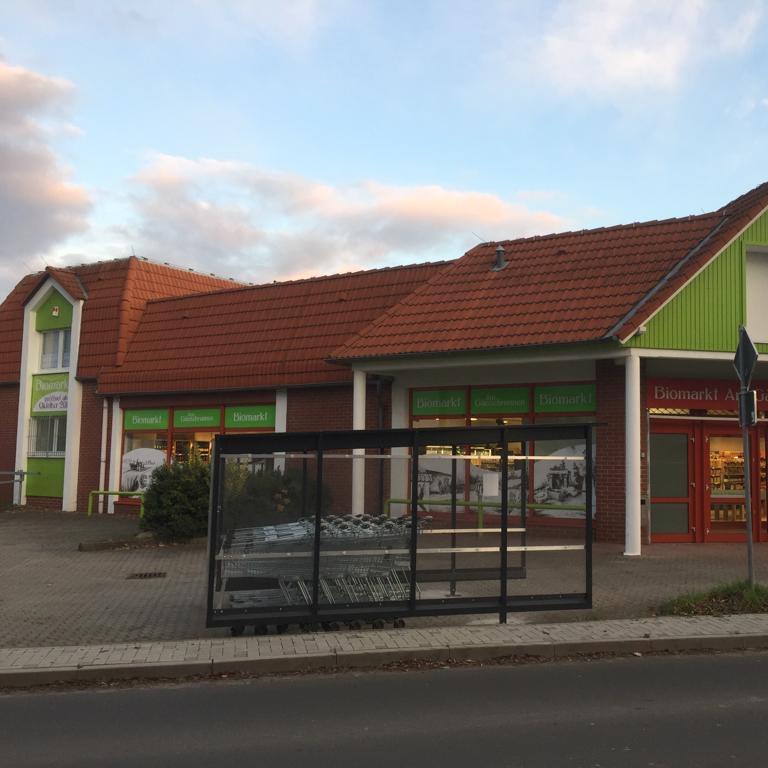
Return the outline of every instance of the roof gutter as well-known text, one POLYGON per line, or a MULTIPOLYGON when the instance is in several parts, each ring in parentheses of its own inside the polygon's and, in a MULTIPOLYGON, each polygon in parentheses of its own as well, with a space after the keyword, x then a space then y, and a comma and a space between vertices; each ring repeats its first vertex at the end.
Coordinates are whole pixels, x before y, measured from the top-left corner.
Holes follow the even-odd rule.
POLYGON ((720 222, 695 246, 642 298, 625 314, 621 320, 610 329, 604 338, 623 342, 618 336, 618 331, 634 317, 649 300, 663 289, 680 270, 692 260, 728 222, 729 217, 724 216, 720 222))
POLYGON ((473 348, 402 353, 383 356, 366 356, 342 358, 326 358, 326 362, 338 365, 352 366, 358 363, 365 362, 388 361, 424 358, 430 359, 447 355, 464 354, 469 355, 503 353, 513 351, 529 351, 538 349, 545 350, 555 347, 567 346, 567 347, 591 344, 601 344, 616 340, 606 335, 598 338, 583 339, 570 342, 558 342, 518 345, 511 345, 499 347, 473 348))

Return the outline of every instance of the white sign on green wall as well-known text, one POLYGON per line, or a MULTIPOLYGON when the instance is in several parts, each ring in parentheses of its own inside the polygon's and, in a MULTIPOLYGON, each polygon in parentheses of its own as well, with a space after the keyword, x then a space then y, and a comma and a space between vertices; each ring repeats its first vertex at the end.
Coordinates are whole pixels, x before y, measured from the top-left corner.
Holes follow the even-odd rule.
POLYGON ((68 401, 68 387, 69 373, 56 373, 52 374, 34 375, 32 379, 31 414, 35 415, 46 414, 66 413, 68 401))

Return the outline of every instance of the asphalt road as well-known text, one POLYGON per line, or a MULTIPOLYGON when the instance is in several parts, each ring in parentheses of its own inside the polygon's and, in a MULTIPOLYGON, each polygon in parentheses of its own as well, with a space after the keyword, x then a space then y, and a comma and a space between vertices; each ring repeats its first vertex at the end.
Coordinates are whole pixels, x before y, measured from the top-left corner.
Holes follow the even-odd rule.
POLYGON ((719 656, 650 657, 540 664, 273 678, 139 688, 5 694, 0 697, 0 764, 13 768, 32 766, 116 766, 169 767, 223 766, 373 768, 380 766, 433 766, 470 768, 512 766, 765 766, 768 762, 768 653, 719 656))

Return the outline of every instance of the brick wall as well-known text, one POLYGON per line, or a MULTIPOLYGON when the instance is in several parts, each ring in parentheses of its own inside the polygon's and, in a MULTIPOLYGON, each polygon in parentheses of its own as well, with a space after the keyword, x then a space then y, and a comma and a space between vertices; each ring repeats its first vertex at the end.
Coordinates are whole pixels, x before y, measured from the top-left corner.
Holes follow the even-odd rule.
POLYGON ((597 409, 597 420, 602 426, 597 428, 597 452, 595 470, 596 480, 597 513, 595 521, 595 533, 598 541, 624 542, 625 532, 625 379, 623 366, 616 365, 613 360, 596 361, 597 409))
POLYGON ((77 511, 82 512, 87 511, 89 491, 99 489, 99 477, 101 446, 103 398, 95 393, 97 388, 95 381, 83 381, 79 471, 77 491, 77 511))
POLYGON ((26 509, 29 511, 61 511, 62 507, 62 501, 61 497, 44 497, 26 496, 26 509))
MULTIPOLYGON (((343 386, 294 389, 288 391, 287 431, 327 431, 352 429, 352 386, 343 386)), ((351 512, 351 460, 326 460, 324 467, 324 479, 331 491, 331 513, 338 514, 351 512)), ((386 499, 389 489, 389 462, 366 460, 365 509, 369 514, 378 514, 381 508, 379 499, 380 487, 379 473, 383 472, 384 494, 386 499)), ((379 409, 376 382, 368 382, 366 401, 366 429, 377 429, 379 425, 379 409)), ((383 383, 381 389, 383 409, 383 428, 388 429, 390 425, 391 404, 389 383, 383 383)), ((373 455, 377 451, 368 451, 373 455)))
MULTIPOLYGON (((625 542, 625 518, 626 496, 625 471, 625 368, 612 360, 596 361, 597 398, 598 406, 596 420, 603 425, 597 428, 597 452, 595 472, 596 476, 597 514, 595 521, 595 534, 598 541, 625 542)), ((646 457, 647 445, 646 393, 644 367, 641 365, 641 450, 643 457, 641 463, 641 497, 645 499, 648 475, 646 457)), ((646 525, 646 505, 643 509, 643 527, 646 525)), ((647 541, 645 529, 641 541, 647 541)))
MULTIPOLYGON (((19 391, 18 384, 0 386, 0 471, 12 471, 16 469, 15 462, 17 419, 19 391)), ((0 509, 7 506, 13 502, 13 485, 3 483, 0 487, 0 509)), ((8 480, 12 478, 7 475, 1 475, 0 480, 8 480)))
POLYGON ((215 407, 225 405, 275 403, 275 389, 247 392, 180 393, 167 395, 129 396, 121 397, 121 409, 134 409, 164 407, 215 407))

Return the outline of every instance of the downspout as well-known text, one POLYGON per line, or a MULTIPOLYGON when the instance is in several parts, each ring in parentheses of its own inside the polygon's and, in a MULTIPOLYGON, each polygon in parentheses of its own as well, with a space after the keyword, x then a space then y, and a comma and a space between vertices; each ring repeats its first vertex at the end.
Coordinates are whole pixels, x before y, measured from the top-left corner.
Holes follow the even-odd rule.
MULTIPOLYGON (((103 398, 102 419, 101 444, 99 474, 99 479, 98 490, 102 492, 107 489, 105 488, 106 468, 107 446, 108 407, 107 397, 103 398)), ((98 510, 99 514, 103 514, 104 510, 104 496, 99 494, 98 501, 98 510)))

